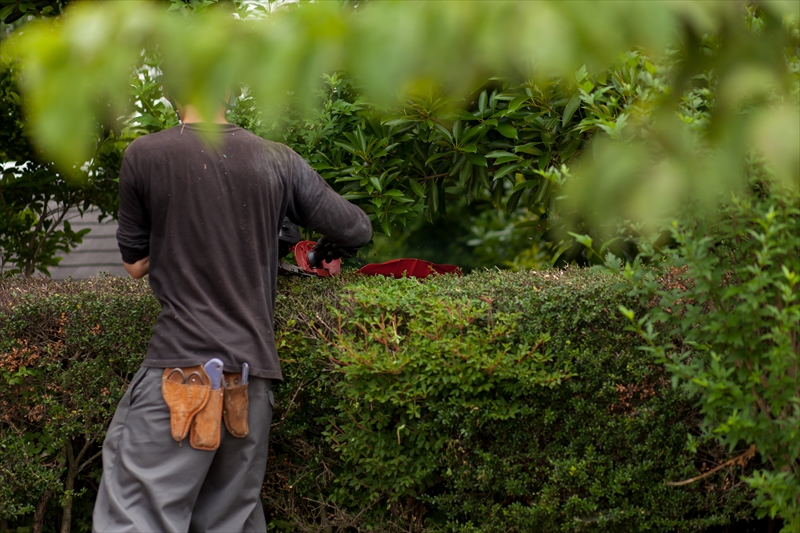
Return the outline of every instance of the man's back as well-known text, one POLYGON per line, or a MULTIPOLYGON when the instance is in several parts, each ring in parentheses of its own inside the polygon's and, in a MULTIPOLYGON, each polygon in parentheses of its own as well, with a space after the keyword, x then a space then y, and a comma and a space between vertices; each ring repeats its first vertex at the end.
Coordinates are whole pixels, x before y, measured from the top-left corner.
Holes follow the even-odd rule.
POLYGON ((162 306, 144 365, 156 367, 185 366, 204 363, 213 356, 223 360, 226 371, 237 371, 243 361, 249 362, 254 377, 281 379, 273 329, 273 309, 278 261, 278 233, 285 214, 304 227, 322 232, 343 246, 361 246, 371 238, 371 226, 365 214, 332 191, 297 154, 280 144, 267 142, 234 125, 189 124, 137 139, 127 150, 120 179, 120 228, 117 235, 126 264, 150 256, 150 283, 162 306), (219 134, 211 145, 201 135, 212 127, 219 134))

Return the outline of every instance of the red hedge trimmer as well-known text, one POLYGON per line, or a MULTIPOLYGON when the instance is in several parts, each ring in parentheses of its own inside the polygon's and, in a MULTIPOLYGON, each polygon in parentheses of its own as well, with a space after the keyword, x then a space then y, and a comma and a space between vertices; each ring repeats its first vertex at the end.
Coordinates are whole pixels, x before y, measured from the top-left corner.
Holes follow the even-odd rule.
MULTIPOLYGON (((343 248, 323 237, 318 242, 301 240, 299 228, 286 217, 279 232, 279 252, 281 260, 278 274, 291 275, 327 277, 338 275, 341 270, 341 258, 355 255, 357 248, 343 248), (296 264, 295 266, 282 260, 293 251, 296 264)), ((356 272, 367 275, 381 275, 399 278, 405 276, 410 277, 425 278, 434 273, 441 274, 450 273, 461 275, 459 266, 436 264, 419 259, 405 258, 378 264, 367 264, 356 272)))

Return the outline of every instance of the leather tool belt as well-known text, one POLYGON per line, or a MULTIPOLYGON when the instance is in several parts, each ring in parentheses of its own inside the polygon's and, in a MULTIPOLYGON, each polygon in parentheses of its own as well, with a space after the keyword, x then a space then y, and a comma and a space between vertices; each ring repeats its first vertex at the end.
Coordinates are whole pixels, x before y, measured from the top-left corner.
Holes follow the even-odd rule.
POLYGON ((201 450, 214 450, 219 448, 223 418, 228 432, 235 437, 242 438, 248 435, 248 390, 249 382, 241 384, 241 374, 224 372, 223 377, 223 387, 215 390, 211 389, 211 382, 202 365, 198 366, 166 368, 162 378, 162 395, 170 411, 170 426, 173 439, 180 443, 188 435, 190 444, 193 448, 201 450))

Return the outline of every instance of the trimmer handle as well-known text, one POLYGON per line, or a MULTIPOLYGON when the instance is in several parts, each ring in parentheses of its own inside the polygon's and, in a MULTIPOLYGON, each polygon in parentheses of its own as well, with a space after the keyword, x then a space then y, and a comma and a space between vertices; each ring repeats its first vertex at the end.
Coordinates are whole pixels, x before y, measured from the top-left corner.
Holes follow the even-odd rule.
POLYGON ((313 268, 322 268, 323 261, 330 262, 343 257, 352 257, 358 249, 342 247, 332 242, 323 236, 318 240, 313 249, 308 254, 308 259, 309 265, 313 268))

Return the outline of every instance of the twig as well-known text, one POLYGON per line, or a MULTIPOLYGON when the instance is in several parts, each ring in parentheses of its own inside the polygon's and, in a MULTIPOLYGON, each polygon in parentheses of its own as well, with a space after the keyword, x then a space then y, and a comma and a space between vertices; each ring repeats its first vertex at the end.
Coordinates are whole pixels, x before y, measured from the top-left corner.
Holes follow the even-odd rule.
POLYGON ((102 451, 103 450, 99 451, 89 458, 82 464, 80 466, 78 470, 79 472, 89 465, 96 459, 102 455, 102 451))
POLYGON ((756 445, 751 445, 750 448, 738 456, 731 459, 704 473, 698 476, 696 476, 687 480, 676 482, 665 482, 666 485, 671 486, 681 486, 689 484, 707 477, 720 470, 735 463, 744 466, 749 460, 753 458, 757 450, 756 445))

